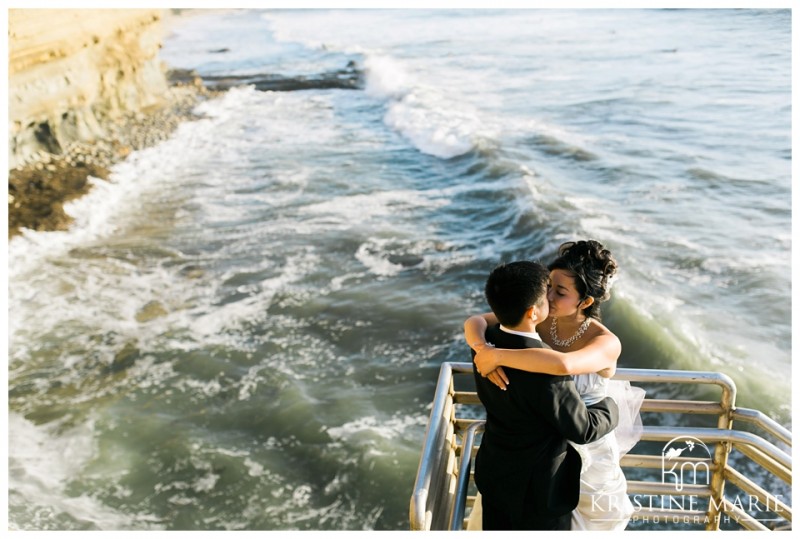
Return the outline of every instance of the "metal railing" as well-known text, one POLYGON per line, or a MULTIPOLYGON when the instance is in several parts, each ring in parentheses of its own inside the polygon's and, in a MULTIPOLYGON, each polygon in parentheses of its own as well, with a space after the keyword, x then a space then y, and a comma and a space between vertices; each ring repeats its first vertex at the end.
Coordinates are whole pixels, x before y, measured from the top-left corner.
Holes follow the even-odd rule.
MULTIPOLYGON (((637 450, 650 448, 650 453, 625 455, 620 462, 628 477, 628 495, 633 498, 635 512, 631 521, 656 528, 661 523, 693 525, 708 530, 718 530, 722 522, 753 530, 791 529, 791 503, 748 477, 754 467, 785 484, 790 492, 792 480, 791 432, 759 411, 735 407, 736 387, 732 380, 722 373, 671 370, 617 369, 616 379, 649 384, 683 384, 720 387, 721 395, 718 401, 645 398, 641 410, 643 418, 668 414, 708 415, 715 419, 716 427, 658 426, 644 420, 644 431, 637 450), (694 443, 693 439, 706 448, 707 457, 667 457, 666 446, 678 441, 694 443), (733 423, 749 425, 773 438, 774 444, 758 434, 735 428, 733 423), (660 471, 660 476, 631 479, 633 469, 643 476, 660 471), (667 442, 653 454, 652 442, 667 442), (683 481, 686 470, 691 470, 692 483, 683 481), (707 447, 714 444, 713 454, 707 447)), ((476 491, 471 471, 472 463, 483 427, 482 406, 471 386, 472 363, 443 363, 440 373, 410 506, 411 530, 463 530, 476 491), (457 388, 456 378, 464 379, 467 390, 457 388)))

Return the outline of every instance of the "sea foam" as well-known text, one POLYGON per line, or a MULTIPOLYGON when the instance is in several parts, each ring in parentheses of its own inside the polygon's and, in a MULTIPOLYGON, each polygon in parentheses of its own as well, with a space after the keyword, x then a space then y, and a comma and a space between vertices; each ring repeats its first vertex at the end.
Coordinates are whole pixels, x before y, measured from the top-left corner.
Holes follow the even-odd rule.
POLYGON ((444 90, 419 82, 399 60, 385 55, 367 55, 365 61, 366 89, 371 95, 388 100, 384 122, 412 142, 423 153, 446 159, 465 154, 474 148, 484 129, 477 112, 446 96, 444 90))
MULTIPOLYGON (((85 529, 88 523, 92 528, 104 530, 137 529, 152 527, 143 523, 156 521, 155 517, 148 515, 125 514, 105 505, 89 494, 73 496, 67 492, 67 486, 72 477, 92 460, 97 450, 93 435, 92 421, 57 434, 52 427, 37 426, 18 414, 10 413, 8 428, 15 442, 9 445, 9 484, 10 504, 22 502, 27 506, 46 508, 50 511, 69 515, 75 522, 76 528, 85 529)), ((12 522, 8 523, 11 529, 42 529, 39 522, 12 522)), ((33 511, 34 519, 39 512, 33 511)))
MULTIPOLYGON (((298 20, 290 15, 277 16, 270 14, 263 17, 269 22, 276 41, 300 43, 309 48, 362 56, 366 82, 366 93, 387 101, 384 123, 405 137, 421 152, 443 159, 449 159, 472 151, 482 138, 491 138, 495 135, 482 122, 477 112, 461 101, 445 88, 420 78, 407 63, 367 44, 354 43, 346 38, 332 39, 321 37, 329 34, 329 26, 338 24, 334 20, 311 17, 304 18, 301 25, 298 20)), ((342 16, 334 13, 332 17, 342 16)))

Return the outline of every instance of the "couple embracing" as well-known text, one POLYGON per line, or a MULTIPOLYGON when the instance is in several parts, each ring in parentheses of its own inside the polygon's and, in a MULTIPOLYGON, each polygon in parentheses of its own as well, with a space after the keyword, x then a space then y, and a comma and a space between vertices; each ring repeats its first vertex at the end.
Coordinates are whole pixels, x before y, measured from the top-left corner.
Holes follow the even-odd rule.
POLYGON ((599 304, 607 299, 617 266, 610 252, 594 240, 564 243, 559 249, 558 256, 547 268, 536 262, 514 262, 496 267, 488 278, 484 293, 493 313, 471 317, 465 324, 465 335, 474 355, 474 371, 478 394, 487 411, 485 431, 475 461, 475 480, 479 491, 467 529, 504 530, 624 530, 634 510, 627 496, 627 484, 619 462, 620 456, 634 445, 642 432, 638 412, 645 393, 625 382, 611 381, 621 349, 620 340, 600 322, 599 304))

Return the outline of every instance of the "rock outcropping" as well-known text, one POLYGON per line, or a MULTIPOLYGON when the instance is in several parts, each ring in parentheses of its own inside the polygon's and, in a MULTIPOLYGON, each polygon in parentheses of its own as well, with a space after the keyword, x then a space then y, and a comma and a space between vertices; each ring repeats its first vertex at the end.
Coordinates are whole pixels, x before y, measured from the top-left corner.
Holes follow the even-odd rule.
POLYGON ((200 101, 217 96, 233 86, 250 85, 262 91, 287 91, 321 89, 360 89, 364 87, 363 73, 353 61, 340 70, 310 75, 283 76, 269 73, 244 76, 204 77, 194 71, 182 69, 167 70, 158 57, 166 18, 179 16, 183 10, 125 9, 10 9, 9 14, 9 138, 8 233, 11 238, 24 230, 67 230, 73 220, 64 210, 64 203, 87 192, 93 183, 89 178, 107 179, 110 167, 134 151, 151 146, 167 138, 182 121, 196 119, 194 108, 200 101))
POLYGON ((169 89, 158 55, 162 40, 162 10, 140 9, 10 9, 8 13, 9 35, 9 168, 15 168, 38 158, 42 152, 59 156, 70 142, 91 143, 106 137, 105 125, 126 113, 144 111, 161 106, 169 89))
POLYGON ((89 191, 93 179, 108 179, 109 168, 134 151, 154 145, 167 138, 182 121, 196 119, 193 109, 201 101, 215 95, 200 84, 169 79, 157 55, 161 46, 162 20, 175 14, 173 10, 17 10, 9 10, 9 144, 8 233, 10 238, 27 229, 42 231, 67 230, 73 219, 64 210, 65 203, 89 191))

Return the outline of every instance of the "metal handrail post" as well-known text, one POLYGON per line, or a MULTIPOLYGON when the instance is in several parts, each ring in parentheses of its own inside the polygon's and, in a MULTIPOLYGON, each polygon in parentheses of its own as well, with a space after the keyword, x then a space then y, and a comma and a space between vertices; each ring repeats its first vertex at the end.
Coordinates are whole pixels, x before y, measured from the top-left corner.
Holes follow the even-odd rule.
MULTIPOLYGON (((710 486, 711 490, 711 498, 707 512, 708 522, 706 526, 706 531, 714 531, 719 530, 720 522, 719 514, 724 497, 725 479, 725 471, 728 465, 728 457, 732 447, 731 443, 727 441, 722 441, 716 444, 713 459, 714 471, 709 472, 711 476, 710 486)), ((734 382, 730 379, 730 385, 727 390, 723 387, 721 402, 722 412, 718 417, 717 428, 727 430, 733 429, 733 412, 735 408, 736 387, 734 382)))
POLYGON ((432 463, 440 449, 435 443, 437 437, 433 435, 438 429, 445 408, 448 395, 447 389, 452 383, 452 371, 450 363, 444 362, 441 366, 435 396, 425 437, 425 444, 417 474, 417 481, 414 486, 410 507, 411 530, 427 530, 426 506, 432 477, 433 467, 432 463))
POLYGON ((461 454, 461 460, 459 470, 459 474, 450 525, 450 531, 455 531, 463 529, 463 522, 465 510, 467 494, 469 484, 472 456, 472 447, 474 444, 474 439, 480 429, 484 428, 485 421, 480 421, 471 425, 467 430, 463 439, 461 454))

